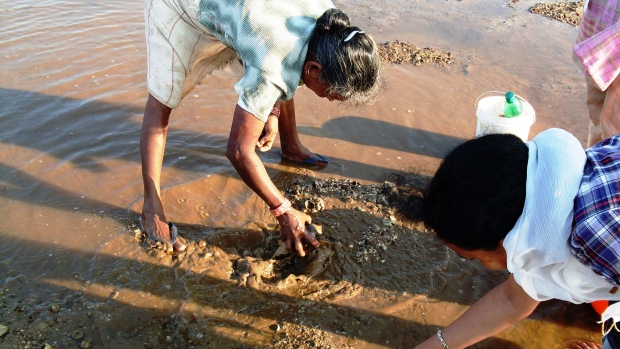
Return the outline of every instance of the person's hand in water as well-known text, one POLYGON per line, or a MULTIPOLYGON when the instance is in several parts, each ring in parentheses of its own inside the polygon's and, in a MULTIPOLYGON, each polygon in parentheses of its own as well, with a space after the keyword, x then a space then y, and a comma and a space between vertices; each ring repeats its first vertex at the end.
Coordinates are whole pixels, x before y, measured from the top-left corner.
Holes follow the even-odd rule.
POLYGON ((293 253, 297 253, 299 256, 304 257, 306 253, 304 250, 303 241, 307 242, 315 248, 318 248, 320 244, 316 239, 313 233, 309 232, 306 228, 306 224, 311 224, 311 219, 309 215, 291 208, 285 213, 277 218, 281 228, 281 239, 285 242, 285 246, 288 252, 293 253))

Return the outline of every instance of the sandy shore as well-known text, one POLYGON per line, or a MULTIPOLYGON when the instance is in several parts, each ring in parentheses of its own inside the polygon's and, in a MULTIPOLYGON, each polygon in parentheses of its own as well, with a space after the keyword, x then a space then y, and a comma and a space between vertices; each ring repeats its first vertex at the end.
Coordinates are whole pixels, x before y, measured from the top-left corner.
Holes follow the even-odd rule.
MULTIPOLYGON (((138 141, 146 91, 142 4, 110 0, 105 2, 41 1, 37 5, 21 0, 0 3, 0 16, 7 29, 0 34, 4 70, 0 74, 0 170, 0 213, 4 218, 0 238, 0 348, 361 348, 411 348, 450 322, 506 277, 507 273, 486 271, 479 264, 459 258, 423 229, 402 223, 389 205, 396 185, 385 181, 391 173, 413 170, 429 176, 447 151, 476 133, 475 103, 484 92, 512 90, 526 98, 537 112, 529 137, 553 126, 569 130, 585 144, 587 127, 584 78, 570 58, 576 27, 530 12, 536 1, 428 0, 336 1, 353 20, 392 50, 385 56, 403 64, 387 64, 388 88, 380 102, 363 110, 351 110, 340 104, 320 101, 302 87, 295 97, 301 141, 332 160, 327 168, 301 168, 280 159, 278 141, 272 151, 260 155, 274 183, 300 208, 311 214, 322 246, 304 260, 280 253, 279 229, 263 202, 245 186, 225 157, 231 112, 237 98, 232 87, 235 81, 219 71, 194 90, 173 114, 164 164, 162 197, 168 218, 175 223, 191 245, 185 253, 171 255, 145 240, 135 224, 142 197, 138 141)), ((562 348, 573 339, 601 340, 592 307, 552 301, 543 303, 532 316, 474 348, 562 348)))

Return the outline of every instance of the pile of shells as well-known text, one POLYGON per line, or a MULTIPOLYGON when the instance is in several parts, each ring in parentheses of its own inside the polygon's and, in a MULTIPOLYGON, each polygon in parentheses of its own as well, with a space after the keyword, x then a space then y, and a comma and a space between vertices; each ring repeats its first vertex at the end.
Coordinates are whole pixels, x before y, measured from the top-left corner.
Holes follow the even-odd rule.
POLYGON ((548 18, 560 21, 574 26, 578 26, 582 16, 583 15, 584 1, 577 2, 567 2, 545 3, 539 3, 530 8, 530 12, 544 16, 548 18))
MULTIPOLYGON (((395 184, 387 181, 379 184, 363 185, 358 182, 347 179, 316 179, 309 181, 301 177, 294 179, 291 185, 286 191, 293 203, 307 213, 315 213, 324 210, 325 206, 322 197, 331 197, 338 198, 345 202, 351 203, 356 200, 365 203, 372 211, 380 211, 385 214, 391 214, 392 210, 389 206, 388 197, 397 193, 397 189, 395 184)), ((359 207, 360 210, 366 210, 362 207, 359 207)))
MULTIPOLYGON (((357 243, 358 250, 355 256, 358 263, 370 262, 378 260, 382 263, 386 262, 384 258, 389 245, 395 243, 398 238, 398 234, 394 232, 392 228, 388 227, 392 224, 392 221, 384 220, 384 225, 389 225, 387 226, 381 227, 375 224, 367 230, 362 233, 362 238, 357 243)), ((350 245, 349 247, 355 247, 350 245)))
POLYGON ((454 59, 452 53, 446 52, 431 48, 420 48, 412 44, 395 41, 390 41, 379 45, 379 52, 382 62, 399 64, 408 63, 418 65, 425 63, 435 63, 442 66, 446 66, 454 63, 454 59))
POLYGON ((392 208, 389 203, 390 196, 397 194, 397 188, 394 183, 387 181, 377 184, 363 185, 358 182, 347 179, 315 179, 309 180, 303 177, 295 178, 287 191, 294 206, 308 213, 316 213, 325 209, 324 198, 331 197, 339 199, 347 203, 354 203, 358 205, 354 209, 371 213, 382 218, 382 225, 374 224, 367 227, 364 231, 360 232, 361 237, 355 245, 350 243, 349 248, 356 249, 355 258, 358 263, 365 263, 377 261, 383 262, 388 246, 392 245, 398 238, 398 234, 394 231, 393 226, 396 221, 392 208))
POLYGON ((272 349, 306 348, 336 349, 336 346, 330 345, 326 338, 326 334, 323 330, 309 326, 301 326, 294 323, 288 324, 276 324, 275 327, 276 332, 281 332, 281 336, 273 340, 272 345, 272 349), (297 335, 290 335, 288 332, 292 333, 297 335))

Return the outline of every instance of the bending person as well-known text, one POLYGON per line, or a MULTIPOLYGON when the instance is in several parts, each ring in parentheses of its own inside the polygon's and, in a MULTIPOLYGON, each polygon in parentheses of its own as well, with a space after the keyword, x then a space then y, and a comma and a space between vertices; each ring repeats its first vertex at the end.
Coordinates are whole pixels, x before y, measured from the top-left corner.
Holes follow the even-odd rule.
POLYGON ((354 105, 374 102, 382 83, 380 59, 375 42, 358 27, 350 26, 349 19, 328 0, 305 0, 292 2, 284 0, 250 0, 231 2, 199 0, 145 0, 149 96, 146 104, 140 143, 144 189, 144 202, 140 223, 150 238, 172 244, 175 250, 186 249, 182 238, 177 239, 176 227, 166 221, 160 193, 160 179, 170 113, 206 74, 236 58, 242 62, 246 72, 234 86, 240 98, 235 108, 226 154, 245 183, 265 201, 280 224, 282 239, 289 251, 304 255, 302 240, 318 247, 318 242, 306 231, 304 223, 311 221, 309 216, 290 207, 290 203, 273 184, 255 150, 268 151, 280 129, 282 156, 298 162, 328 162, 327 158, 313 153, 301 144, 296 129, 293 96, 297 87, 302 82, 319 97, 348 102, 354 105))

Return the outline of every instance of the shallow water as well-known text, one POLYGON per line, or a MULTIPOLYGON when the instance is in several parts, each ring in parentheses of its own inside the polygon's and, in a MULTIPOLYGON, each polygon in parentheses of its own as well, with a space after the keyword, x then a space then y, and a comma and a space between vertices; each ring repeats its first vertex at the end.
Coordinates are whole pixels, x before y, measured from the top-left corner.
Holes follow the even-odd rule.
MULTIPOLYGON (((0 322, 10 327, 10 333, 0 338, 0 347, 23 347, 34 340, 56 342, 55 347, 75 345, 64 335, 78 327, 99 347, 188 346, 230 348, 271 345, 273 339, 318 337, 333 347, 378 348, 410 348, 466 309, 474 300, 504 278, 503 274, 484 272, 477 264, 461 261, 429 239, 416 242, 414 234, 387 257, 361 266, 345 247, 333 246, 330 266, 306 285, 240 287, 232 275, 241 250, 263 248, 275 222, 267 213, 265 205, 244 185, 224 155, 236 99, 230 76, 218 71, 190 94, 172 115, 162 178, 165 212, 197 246, 201 260, 161 260, 132 238, 141 203, 142 187, 138 146, 142 113, 147 95, 142 3, 117 1, 0 1, 0 60, 0 213, 4 220, 0 231, 1 303, 0 322), (306 293, 323 286, 326 295, 309 297, 306 293), (47 310, 52 302, 63 305, 58 315, 47 310), (24 334, 32 330, 40 331, 37 340, 24 334)), ((483 92, 512 90, 529 100, 537 114, 529 138, 550 127, 561 127, 573 133, 585 144, 587 126, 584 78, 570 57, 577 28, 527 12, 534 1, 519 1, 511 8, 506 1, 340 1, 335 3, 379 42, 397 40, 453 52, 457 62, 451 66, 386 66, 389 86, 380 102, 363 110, 348 109, 343 105, 318 99, 302 87, 295 97, 300 138, 314 151, 330 157, 330 165, 317 172, 281 162, 278 145, 261 156, 275 183, 283 190, 295 175, 348 178, 367 184, 381 181, 391 171, 406 169, 432 171, 448 150, 476 133, 475 101, 483 92)), ((598 339, 590 308, 553 302, 542 305, 535 315, 478 347, 561 347, 565 340, 578 337, 598 339)), ((352 210, 354 206, 333 204, 314 216, 325 228, 337 224, 361 230, 377 217, 352 210)), ((346 238, 351 231, 336 227, 324 234, 346 238)))

